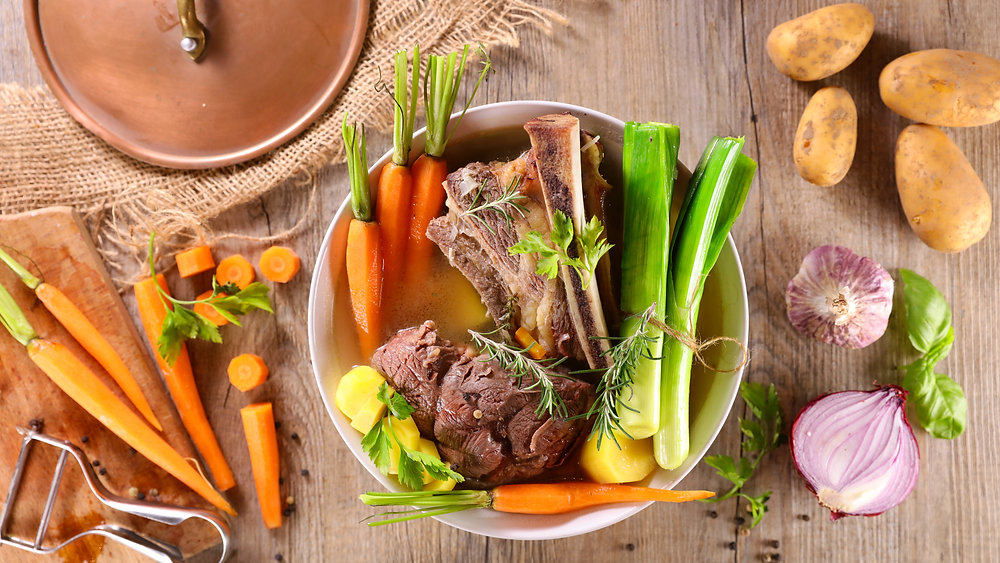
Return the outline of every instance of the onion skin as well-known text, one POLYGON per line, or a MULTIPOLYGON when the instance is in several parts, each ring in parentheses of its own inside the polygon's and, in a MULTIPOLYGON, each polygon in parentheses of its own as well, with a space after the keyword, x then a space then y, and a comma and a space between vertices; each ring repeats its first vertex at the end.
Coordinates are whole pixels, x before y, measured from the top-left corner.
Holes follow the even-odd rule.
POLYGON ((789 435, 789 443, 794 463, 807 488, 831 513, 831 520, 853 515, 876 516, 900 504, 912 491, 919 475, 919 448, 905 412, 907 391, 895 385, 886 385, 870 391, 844 391, 826 394, 811 401, 799 411, 789 435), (889 443, 878 442, 867 452, 850 447, 868 445, 871 440, 880 438, 879 431, 889 428, 889 443), (852 477, 859 480, 855 483, 840 484, 842 490, 836 490, 828 483, 819 483, 821 479, 837 480, 841 477, 852 477), (848 507, 845 503, 854 501, 858 506, 848 507), (831 424, 841 424, 841 428, 832 428, 831 424), (895 444, 890 440, 894 437, 898 439, 895 444), (836 420, 838 413, 844 419, 836 420))
POLYGON ((799 271, 787 285, 785 298, 789 321, 801 333, 825 342, 850 349, 864 348, 884 335, 891 311, 894 282, 888 272, 875 260, 860 256, 844 246, 826 245, 814 249, 804 258, 799 271))

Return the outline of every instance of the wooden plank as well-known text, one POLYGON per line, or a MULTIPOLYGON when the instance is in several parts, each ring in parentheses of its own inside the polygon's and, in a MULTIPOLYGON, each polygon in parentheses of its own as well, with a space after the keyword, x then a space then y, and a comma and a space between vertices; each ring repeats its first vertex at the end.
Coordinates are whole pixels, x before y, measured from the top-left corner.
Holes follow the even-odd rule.
MULTIPOLYGON (((137 332, 79 218, 70 208, 51 208, 23 214, 0 217, 0 244, 46 282, 60 289, 98 326, 140 385, 164 430, 164 437, 187 457, 195 457, 189 439, 137 332)), ((104 484, 115 493, 127 497, 132 487, 153 499, 170 504, 210 508, 197 494, 131 449, 60 390, 29 359, 23 347, 6 333, 0 336, 0 391, 0 487, 6 492, 22 442, 14 426, 28 426, 30 420, 44 421, 44 432, 79 445, 95 464, 99 464, 104 484)), ((117 523, 183 546, 187 553, 197 553, 218 542, 218 535, 208 526, 173 528, 126 516, 103 507, 86 486, 81 471, 74 467, 63 481, 50 528, 49 546, 102 522, 117 523)), ((37 445, 32 450, 29 476, 22 482, 8 533, 16 537, 33 538, 56 463, 57 450, 37 445)), ((129 402, 108 374, 68 334, 9 269, 0 266, 0 283, 7 288, 40 336, 65 345, 125 401, 129 402)), ((94 555, 101 552, 101 540, 83 542, 94 555)), ((72 552, 84 558, 87 550, 72 552)))
MULTIPOLYGON (((240 485, 234 499, 241 514, 235 525, 237 560, 266 560, 281 552, 287 560, 381 560, 403 556, 416 561, 461 560, 651 560, 676 559, 758 561, 768 553, 780 553, 784 561, 928 560, 970 561, 995 559, 994 531, 1000 524, 999 477, 993 469, 1000 464, 1000 384, 994 374, 1000 362, 1000 303, 995 281, 1000 274, 1000 231, 995 227, 982 243, 958 255, 942 255, 923 246, 910 231, 897 203, 892 168, 893 142, 906 122, 880 104, 875 80, 883 65, 899 54, 920 48, 953 47, 1000 56, 1000 38, 993 29, 1000 7, 990 0, 892 2, 885 0, 866 1, 876 15, 876 35, 859 60, 846 71, 818 83, 797 83, 778 73, 764 55, 764 39, 775 23, 828 4, 814 0, 679 2, 552 2, 552 6, 570 16, 572 25, 548 37, 536 31, 524 32, 519 49, 498 49, 492 54, 496 69, 480 101, 547 99, 581 104, 627 119, 672 121, 682 126, 682 160, 692 163, 711 134, 747 134, 747 151, 760 161, 758 180, 734 232, 750 284, 752 361, 748 378, 777 384, 789 419, 810 398, 826 390, 867 387, 872 381, 895 381, 893 367, 910 359, 902 324, 896 318, 884 338, 864 351, 843 351, 799 336, 785 320, 783 289, 807 251, 823 243, 839 243, 877 259, 891 271, 904 266, 926 275, 943 290, 953 309, 957 342, 943 369, 963 384, 970 403, 967 434, 952 442, 931 439, 919 430, 922 475, 913 494, 903 505, 881 517, 830 522, 798 479, 786 449, 766 460, 748 488, 755 493, 773 489, 770 512, 748 538, 737 536, 737 503, 653 507, 618 525, 583 537, 540 543, 487 540, 428 521, 371 530, 357 523, 371 512, 356 502, 356 494, 379 485, 360 470, 330 424, 317 395, 310 370, 304 322, 309 273, 325 228, 346 193, 346 170, 336 166, 320 174, 317 207, 303 231, 288 243, 303 257, 303 273, 287 287, 275 289, 276 317, 254 316, 243 330, 227 327, 223 346, 201 344, 191 347, 202 392, 240 485), (844 182, 831 189, 814 188, 798 178, 790 157, 794 127, 812 92, 826 84, 844 85, 854 96, 860 113, 859 146, 854 166, 844 182), (280 421, 286 493, 295 495, 297 510, 280 531, 266 531, 259 519, 237 412, 240 406, 258 399, 274 399, 280 421), (274 374, 266 386, 247 396, 231 391, 222 374, 229 356, 252 350, 270 359, 274 374)), ((262 237, 291 226, 305 210, 309 191, 289 185, 219 219, 214 228, 262 237)), ((995 199, 1000 178, 1000 125, 947 131, 965 152, 995 199)), ((0 80, 39 84, 17 16, 0 22, 0 80)), ((743 412, 739 403, 711 453, 738 454, 740 437, 734 419, 743 412)), ((221 246, 216 256, 239 251, 254 260, 266 244, 231 240, 221 246)), ((689 478, 692 485, 723 488, 711 470, 700 465, 689 478)), ((370 138, 371 156, 384 152, 391 140, 385 135, 370 138)), ((4 15, 19 13, 19 1, 0 0, 4 15)), ((178 283, 177 294, 196 295, 196 284, 178 283)))

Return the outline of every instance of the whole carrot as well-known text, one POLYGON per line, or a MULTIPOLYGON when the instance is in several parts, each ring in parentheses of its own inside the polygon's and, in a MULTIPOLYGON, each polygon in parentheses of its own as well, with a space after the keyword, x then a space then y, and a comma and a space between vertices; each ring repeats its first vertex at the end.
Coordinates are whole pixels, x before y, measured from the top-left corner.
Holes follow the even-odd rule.
POLYGON ((447 177, 448 164, 444 156, 446 146, 452 132, 457 127, 490 69, 490 61, 484 50, 480 51, 484 59, 484 67, 464 109, 449 131, 448 127, 469 53, 469 46, 465 45, 460 60, 456 52, 443 56, 430 55, 424 80, 424 101, 427 123, 424 153, 412 165, 413 185, 412 209, 409 238, 406 251, 407 263, 406 271, 407 277, 423 277, 427 275, 434 252, 434 244, 425 236, 429 222, 440 214, 446 195, 443 185, 447 177))
POLYGON ((23 283, 35 292, 38 299, 56 319, 73 337, 111 376, 142 416, 160 432, 162 428, 140 386, 120 356, 106 339, 86 316, 59 288, 43 282, 34 276, 8 254, 0 248, 0 259, 19 276, 23 283))
POLYGON ((380 173, 376 201, 376 216, 381 232, 381 242, 383 262, 383 278, 382 297, 384 301, 396 295, 403 276, 407 240, 410 235, 411 205, 413 178, 409 165, 409 160, 417 101, 420 63, 419 48, 415 46, 413 52, 412 75, 409 99, 407 89, 407 54, 405 50, 395 53, 394 105, 393 159, 384 165, 380 173))
POLYGON ((61 389, 80 406, 138 452, 192 489, 219 509, 235 516, 236 512, 221 494, 176 450, 114 394, 110 388, 100 379, 65 346, 40 338, 4 287, 0 284, 0 322, 16 340, 26 347, 29 358, 61 389))
POLYGON ((165 279, 161 273, 154 278, 148 278, 137 283, 133 288, 141 321, 157 362, 182 421, 195 446, 206 462, 220 489, 227 490, 235 485, 235 480, 231 469, 225 459, 215 434, 208 420, 198 392, 186 346, 182 342, 175 362, 171 366, 162 356, 157 345, 167 313, 167 304, 158 291, 169 294, 165 279))
POLYGON ((374 526, 431 516, 435 516, 475 508, 489 508, 500 512, 524 514, 560 514, 602 505, 631 502, 685 502, 713 497, 714 492, 701 490, 678 491, 626 485, 568 481, 557 483, 538 483, 502 485, 489 490, 423 491, 388 493, 371 492, 359 496, 363 503, 373 506, 414 506, 412 510, 394 511, 387 514, 395 517, 368 524, 374 526))
POLYGON ((382 303, 383 265, 380 225, 373 220, 371 194, 368 182, 366 146, 363 126, 348 125, 346 113, 342 130, 345 145, 349 173, 352 207, 354 217, 350 223, 347 242, 345 263, 353 313, 357 328, 363 358, 369 358, 381 341, 382 331, 381 309, 382 303))

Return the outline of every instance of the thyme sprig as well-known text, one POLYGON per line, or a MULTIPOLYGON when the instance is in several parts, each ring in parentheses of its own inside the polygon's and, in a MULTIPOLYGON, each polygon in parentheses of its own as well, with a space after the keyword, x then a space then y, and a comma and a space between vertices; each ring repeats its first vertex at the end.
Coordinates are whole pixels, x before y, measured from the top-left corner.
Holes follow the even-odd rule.
POLYGON ((641 357, 653 359, 650 348, 657 338, 650 329, 655 323, 655 303, 639 315, 640 322, 636 330, 632 335, 622 338, 605 353, 611 360, 611 365, 606 369, 601 377, 596 390, 596 400, 584 415, 585 418, 596 417, 588 440, 596 438, 599 450, 605 436, 611 438, 617 447, 622 449, 614 432, 615 430, 631 438, 621 425, 619 407, 630 408, 619 399, 631 387, 633 375, 641 357))
POLYGON ((468 209, 462 213, 462 217, 469 217, 476 220, 492 233, 497 234, 492 224, 483 217, 484 212, 491 211, 499 215, 508 228, 512 227, 513 216, 508 207, 519 214, 522 218, 526 216, 527 208, 518 202, 528 197, 520 193, 520 187, 523 177, 519 174, 515 174, 499 196, 495 199, 490 199, 483 194, 487 184, 485 178, 480 185, 468 209))
POLYGON ((568 407, 555 388, 554 378, 567 377, 549 370, 564 362, 566 358, 538 361, 532 359, 526 354, 527 349, 496 341, 488 337, 489 333, 481 333, 470 330, 470 334, 474 343, 490 360, 495 361, 521 384, 527 379, 531 381, 523 390, 536 390, 540 392, 539 405, 535 412, 539 415, 546 413, 552 416, 556 414, 564 418, 569 418, 568 407))

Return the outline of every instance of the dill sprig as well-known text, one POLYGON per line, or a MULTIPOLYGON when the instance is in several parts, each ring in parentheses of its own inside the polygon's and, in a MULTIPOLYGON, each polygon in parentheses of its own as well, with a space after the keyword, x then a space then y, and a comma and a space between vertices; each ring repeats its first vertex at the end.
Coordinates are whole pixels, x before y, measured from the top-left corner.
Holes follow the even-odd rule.
POLYGON ((588 440, 597 438, 597 448, 600 449, 604 436, 610 437, 619 449, 622 448, 613 432, 616 430, 631 438, 621 425, 619 407, 630 408, 621 401, 622 392, 631 387, 633 375, 641 357, 651 358, 650 346, 657 340, 650 332, 649 328, 655 324, 655 303, 639 316, 639 323, 634 333, 621 339, 605 353, 611 360, 611 365, 604 372, 597 386, 596 393, 597 398, 585 415, 586 418, 596 417, 588 440))
POLYGON ((544 365, 526 355, 527 349, 514 346, 488 338, 486 334, 470 330, 469 332, 475 345, 491 360, 496 362, 521 384, 527 379, 532 382, 522 389, 526 390, 536 390, 540 392, 539 405, 535 412, 539 415, 546 412, 551 416, 557 414, 564 418, 569 418, 568 407, 555 388, 554 378, 566 377, 548 370, 562 363, 566 358, 547 360, 544 365))
POLYGON ((492 211, 500 216, 508 228, 512 227, 513 215, 507 207, 520 214, 522 218, 526 216, 527 208, 518 202, 527 197, 519 192, 522 179, 521 174, 515 174, 497 199, 490 199, 483 194, 488 181, 483 180, 468 209, 461 216, 470 217, 478 221, 492 233, 496 234, 494 227, 481 215, 487 211, 492 211), (483 202, 479 203, 481 197, 483 202))

